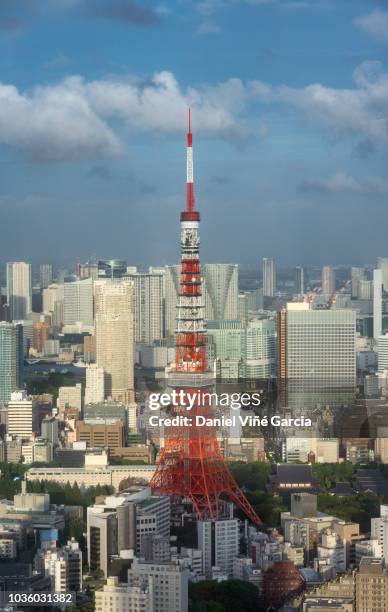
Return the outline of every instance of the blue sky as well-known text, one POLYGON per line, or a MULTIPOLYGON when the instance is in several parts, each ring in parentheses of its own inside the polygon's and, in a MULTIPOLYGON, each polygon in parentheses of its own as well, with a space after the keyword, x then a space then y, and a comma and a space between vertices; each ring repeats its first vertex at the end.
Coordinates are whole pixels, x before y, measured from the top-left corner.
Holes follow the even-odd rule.
POLYGON ((23 259, 38 263, 46 260, 61 263, 91 256, 126 258, 130 264, 173 263, 178 259, 178 215, 184 204, 186 108, 193 107, 196 194, 203 221, 201 229, 203 260, 254 263, 264 256, 275 256, 282 265, 338 263, 373 263, 377 256, 387 256, 388 198, 387 153, 388 129, 388 0, 171 0, 165 3, 115 0, 2 0, 0 4, 0 215, 2 230, 0 261, 23 259))

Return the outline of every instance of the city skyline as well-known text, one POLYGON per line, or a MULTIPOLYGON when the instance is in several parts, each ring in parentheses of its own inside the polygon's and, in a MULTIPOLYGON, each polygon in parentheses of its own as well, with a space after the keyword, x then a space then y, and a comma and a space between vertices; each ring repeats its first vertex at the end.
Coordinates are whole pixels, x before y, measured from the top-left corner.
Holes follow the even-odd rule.
POLYGON ((187 106, 193 106, 193 126, 197 133, 196 166, 199 200, 204 217, 203 260, 253 263, 268 255, 293 265, 328 264, 346 260, 355 265, 384 255, 386 214, 384 206, 388 191, 385 175, 387 134, 385 123, 388 94, 386 71, 387 9, 378 1, 350 3, 273 1, 261 2, 170 2, 168 7, 162 5, 82 0, 61 0, 54 7, 32 0, 30 10, 23 11, 21 3, 5 1, 0 10, 0 50, 2 74, 0 89, 0 147, 4 248, 6 260, 66 262, 77 256, 84 260, 104 246, 104 253, 134 261, 174 263, 178 255, 175 242, 163 239, 177 230, 176 215, 184 198, 183 168, 180 145, 187 106), (373 236, 360 253, 354 235, 358 233, 373 236), (213 228, 218 226, 220 208, 223 213, 223 226, 213 240, 213 228), (88 40, 100 40, 99 51, 90 51, 88 40), (238 55, 228 52, 232 43, 240 49, 238 55))

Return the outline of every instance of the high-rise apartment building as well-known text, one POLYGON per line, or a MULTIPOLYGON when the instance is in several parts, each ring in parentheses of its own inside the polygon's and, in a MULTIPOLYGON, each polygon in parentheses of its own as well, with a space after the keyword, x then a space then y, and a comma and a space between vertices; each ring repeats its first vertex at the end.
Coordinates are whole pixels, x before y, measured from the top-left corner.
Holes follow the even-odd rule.
POLYGON ((335 292, 335 288, 336 282, 335 271, 332 267, 328 266, 324 266, 322 269, 322 294, 330 296, 335 292))
POLYGON ((314 403, 321 403, 326 399, 329 404, 338 396, 338 402, 343 391, 345 397, 355 387, 356 377, 356 312, 349 309, 317 310, 311 309, 309 303, 288 303, 286 308, 279 313, 278 336, 278 370, 281 394, 287 385, 288 391, 288 402, 291 406, 291 396, 296 402, 307 401, 304 392, 312 393, 310 400, 314 403), (314 402, 314 392, 317 392, 317 396, 314 402), (299 397, 298 390, 304 395, 299 397))
POLYGON ((188 609, 188 570, 178 563, 166 562, 168 563, 142 562, 135 558, 128 573, 128 581, 130 586, 134 587, 138 587, 143 584, 145 579, 152 578, 153 588, 153 595, 152 608, 153 612, 186 612, 188 609))
POLYGON ((231 577, 233 573, 233 560, 239 553, 239 528, 237 519, 228 519, 226 520, 206 520, 197 522, 198 549, 202 551, 203 565, 203 573, 209 579, 213 578, 212 571, 213 566, 219 568, 222 575, 231 577))
POLYGON ((204 266, 204 276, 203 280, 205 311, 205 319, 210 320, 236 320, 238 317, 238 266, 235 264, 208 264, 204 266))
POLYGON ((273 297, 276 292, 276 269, 275 260, 272 258, 266 258, 266 257, 262 259, 263 292, 263 297, 273 297))
POLYGON ((295 294, 302 295, 306 292, 307 288, 307 275, 306 271, 304 267, 298 266, 295 270, 295 294))
POLYGON ((103 368, 105 375, 105 395, 114 399, 126 402, 132 400, 134 385, 134 327, 133 304, 133 282, 126 280, 121 281, 95 281, 95 324, 96 346, 96 361, 99 367, 103 368))
POLYGON ((23 262, 7 262, 7 297, 11 321, 27 319, 32 309, 32 291, 31 264, 23 262))
POLYGON ((40 288, 43 290, 47 288, 51 283, 52 285, 53 277, 53 269, 51 264, 41 264, 39 269, 40 281, 40 288))
POLYGON ((105 396, 104 389, 104 370, 96 364, 90 364, 86 369, 86 380, 84 405, 103 402, 105 396))
POLYGON ((94 324, 93 307, 93 279, 89 278, 87 279, 64 283, 64 325, 74 325, 80 322, 86 326, 91 326, 94 324))
POLYGON ((164 275, 157 273, 137 273, 127 277, 133 282, 134 290, 134 318, 135 342, 145 343, 149 344, 164 337, 164 275))
POLYGON ((20 438, 30 438, 33 433, 37 433, 38 429, 37 410, 37 403, 30 397, 28 397, 25 391, 16 391, 11 394, 11 398, 8 403, 7 408, 7 433, 12 436, 16 436, 20 438))
POLYGON ((375 269, 373 272, 373 336, 376 341, 382 334, 382 304, 383 282, 382 269, 375 269))
POLYGON ((10 399, 12 392, 23 387, 23 373, 24 353, 23 330, 22 325, 4 322, 0 322, 0 405, 10 399))

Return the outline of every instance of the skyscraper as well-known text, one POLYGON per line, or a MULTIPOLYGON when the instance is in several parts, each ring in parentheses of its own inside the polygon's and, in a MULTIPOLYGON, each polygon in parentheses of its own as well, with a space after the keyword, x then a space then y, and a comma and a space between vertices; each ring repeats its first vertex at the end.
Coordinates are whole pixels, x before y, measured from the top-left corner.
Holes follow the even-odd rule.
POLYGON ((0 404, 9 400, 13 392, 22 387, 23 383, 23 359, 24 355, 23 344, 23 327, 12 323, 0 322, 0 404))
POLYGON ((39 273, 40 271, 40 287, 42 290, 47 288, 52 282, 53 278, 53 269, 51 264, 42 264, 41 263, 39 273))
POLYGON ((93 313, 93 279, 90 278, 82 280, 78 280, 73 282, 64 282, 64 325, 74 325, 80 322, 86 326, 91 326, 94 324, 93 313))
POLYGON ((249 379, 266 379, 276 376, 277 346, 277 337, 275 320, 266 319, 260 320, 256 319, 249 321, 246 330, 245 355, 245 377, 249 379))
POLYGON ((238 318, 238 266, 235 264, 208 264, 204 266, 204 283, 205 319, 210 320, 234 320, 238 318))
POLYGON ((373 336, 376 341, 382 334, 382 302, 383 282, 382 269, 375 269, 373 272, 373 336))
POLYGON ((7 408, 7 433, 22 438, 30 438, 33 433, 37 433, 38 429, 38 423, 37 404, 32 398, 27 396, 26 392, 24 391, 14 391, 11 395, 7 408))
POLYGON ((10 320, 22 320, 27 318, 32 309, 32 292, 31 269, 31 264, 23 262, 7 262, 7 298, 10 311, 10 320))
POLYGON ((356 381, 356 312, 349 309, 317 310, 311 309, 309 303, 288 303, 286 308, 279 314, 278 341, 279 350, 278 365, 280 388, 286 383, 288 390, 288 405, 293 405, 292 398, 302 406, 300 402, 310 400, 314 403, 324 403, 325 397, 330 404, 330 398, 337 403, 342 395, 346 396, 354 389, 356 381), (314 393, 318 394, 314 401, 314 393))
POLYGON ((163 328, 163 308, 164 302, 163 298, 164 288, 164 278, 163 274, 155 273, 138 273, 127 276, 134 283, 134 305, 135 341, 149 344, 164 337, 163 328))
POLYGON ((262 259, 263 292, 263 297, 273 297, 276 292, 276 269, 275 260, 272 258, 266 258, 266 257, 262 259))
POLYGON ((133 330, 134 326, 133 305, 133 283, 128 280, 120 280, 104 281, 95 281, 95 322, 96 344, 96 361, 99 367, 103 368, 105 375, 105 396, 124 402, 130 401, 133 397, 134 381, 134 341, 133 330))
POLYGON ((212 570, 215 565, 220 570, 223 575, 231 577, 233 572, 233 560, 239 553, 239 528, 237 519, 228 519, 216 521, 212 520, 200 521, 197 522, 197 528, 198 548, 201 550, 203 558, 203 571, 207 579, 212 579, 212 570))
POLYGON ((295 293, 299 295, 303 295, 306 291, 307 287, 307 277, 305 268, 298 266, 295 270, 295 293))
POLYGON ((378 259, 378 264, 377 266, 380 271, 381 269, 382 277, 382 281, 384 289, 384 291, 388 291, 388 258, 380 257, 378 259))
POLYGON ((322 269, 322 293, 326 295, 332 295, 335 291, 335 272, 333 268, 329 266, 324 266, 322 269))
POLYGON ((351 281, 352 297, 355 298, 360 298, 360 283, 361 281, 365 281, 365 275, 363 269, 358 267, 352 267, 351 270, 351 281))

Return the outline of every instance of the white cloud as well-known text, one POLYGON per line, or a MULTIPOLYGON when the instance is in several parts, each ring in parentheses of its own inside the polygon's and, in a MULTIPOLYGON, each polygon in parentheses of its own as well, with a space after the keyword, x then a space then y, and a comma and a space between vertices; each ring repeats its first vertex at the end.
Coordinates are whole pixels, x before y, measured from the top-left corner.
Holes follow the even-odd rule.
POLYGON ((260 81, 243 82, 235 78, 213 85, 205 84, 183 88, 172 73, 167 71, 158 72, 145 81, 129 76, 88 81, 79 76, 69 77, 53 85, 37 87, 30 92, 21 92, 14 86, 0 83, 0 143, 15 148, 36 161, 78 159, 98 159, 124 154, 125 142, 133 131, 145 131, 163 134, 182 133, 185 127, 188 106, 192 107, 195 132, 241 144, 254 137, 263 137, 265 128, 258 119, 263 116, 263 106, 271 104, 273 108, 278 104, 296 108, 308 118, 338 136, 349 136, 370 144, 369 148, 388 141, 388 75, 378 62, 364 62, 354 72, 354 88, 335 89, 316 83, 299 89, 283 85, 275 87, 260 81))
POLYGON ((300 184, 300 190, 307 192, 317 192, 325 194, 343 194, 347 193, 365 195, 386 195, 388 192, 388 182, 380 177, 367 177, 355 178, 341 171, 340 171, 327 178, 307 179, 300 184))
POLYGON ((380 41, 388 41, 388 11, 374 10, 369 14, 365 16, 359 18, 355 20, 354 24, 359 28, 363 30, 374 38, 380 41))
POLYGON ((130 130, 140 130, 164 133, 182 132, 185 128, 188 105, 193 107, 193 121, 196 132, 239 142, 249 135, 242 119, 245 110, 246 92, 243 84, 236 78, 214 86, 200 86, 183 90, 171 72, 159 72, 145 82, 130 78, 117 78, 89 81, 77 76, 69 77, 54 85, 37 87, 30 92, 23 93, 13 86, 0 83, 0 143, 17 149, 29 158, 37 162, 85 159, 95 159, 118 156, 124 153, 124 143, 118 133, 122 131, 122 123, 130 130), (109 123, 113 120, 115 128, 109 123))
POLYGON ((23 95, 13 86, 0 84, 0 143, 14 147, 36 161, 78 159, 94 157, 117 156, 122 152, 122 146, 119 139, 103 120, 98 117, 83 94, 81 82, 78 78, 70 78, 53 87, 38 87, 29 95, 23 95))
POLYGON ((339 135, 350 134, 367 137, 375 141, 388 141, 388 74, 382 71, 380 62, 364 62, 353 72, 355 87, 347 89, 335 89, 319 84, 313 84, 299 89, 286 86, 272 87, 266 83, 255 81, 250 83, 252 94, 259 101, 265 103, 282 102, 300 109, 304 112, 306 116, 317 121, 321 125, 334 131, 339 135))

